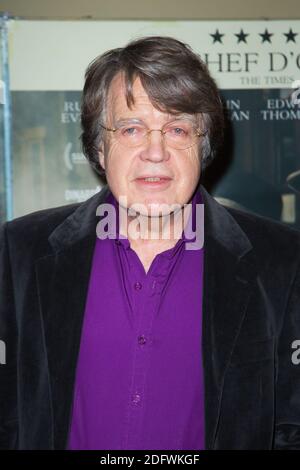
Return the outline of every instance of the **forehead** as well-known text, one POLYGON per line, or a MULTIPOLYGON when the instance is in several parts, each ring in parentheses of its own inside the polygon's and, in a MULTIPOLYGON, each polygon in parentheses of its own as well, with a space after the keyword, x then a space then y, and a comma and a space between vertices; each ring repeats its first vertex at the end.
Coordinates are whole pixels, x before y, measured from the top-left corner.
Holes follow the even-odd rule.
POLYGON ((130 115, 130 113, 145 108, 149 109, 154 108, 145 90, 142 85, 139 76, 134 81, 132 87, 132 92, 134 99, 134 104, 131 105, 131 108, 128 107, 126 99, 126 90, 125 83, 123 75, 119 72, 113 79, 109 89, 107 100, 107 108, 108 114, 112 114, 114 116, 125 112, 130 115))
MULTIPOLYGON (((114 78, 111 83, 108 93, 107 100, 107 109, 108 119, 112 120, 135 117, 140 118, 155 118, 165 120, 167 120, 174 117, 174 114, 167 112, 163 112, 154 107, 150 100, 148 95, 143 86, 139 77, 134 80, 132 87, 132 92, 134 99, 134 104, 131 105, 131 108, 128 107, 126 99, 126 88, 123 75, 119 72, 114 78)), ((195 115, 188 115, 184 113, 181 116, 195 119, 195 115)))

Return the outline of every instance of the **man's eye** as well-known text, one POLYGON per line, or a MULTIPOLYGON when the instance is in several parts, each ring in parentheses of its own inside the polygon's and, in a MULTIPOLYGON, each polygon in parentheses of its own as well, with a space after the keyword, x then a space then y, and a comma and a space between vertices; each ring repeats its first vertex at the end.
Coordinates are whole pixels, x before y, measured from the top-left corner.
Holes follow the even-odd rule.
POLYGON ((122 135, 127 136, 131 136, 138 135, 143 130, 140 127, 136 126, 130 126, 132 127, 127 127, 121 128, 121 131, 122 135))
POLYGON ((187 130, 180 127, 174 127, 167 130, 167 132, 171 135, 176 136, 180 136, 182 137, 187 135, 188 134, 187 130))

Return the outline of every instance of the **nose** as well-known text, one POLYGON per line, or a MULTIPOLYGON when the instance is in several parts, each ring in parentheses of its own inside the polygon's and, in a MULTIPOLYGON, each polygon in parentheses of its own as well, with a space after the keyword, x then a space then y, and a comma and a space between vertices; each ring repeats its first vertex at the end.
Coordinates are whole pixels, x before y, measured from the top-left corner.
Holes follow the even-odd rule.
POLYGON ((158 162, 167 158, 169 158, 169 154, 167 150, 164 142, 164 138, 161 129, 153 129, 149 131, 143 152, 142 153, 143 158, 158 162))

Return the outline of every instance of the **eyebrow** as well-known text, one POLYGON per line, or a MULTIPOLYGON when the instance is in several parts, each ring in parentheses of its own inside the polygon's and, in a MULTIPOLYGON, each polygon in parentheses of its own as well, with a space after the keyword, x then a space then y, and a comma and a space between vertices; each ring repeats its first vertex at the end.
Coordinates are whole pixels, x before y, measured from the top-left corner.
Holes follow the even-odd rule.
MULTIPOLYGON (((170 122, 181 120, 187 120, 196 125, 198 124, 196 118, 197 117, 186 113, 182 113, 184 114, 171 116, 170 118, 164 125, 170 122)), ((141 123, 145 124, 144 120, 139 118, 134 117, 130 118, 122 118, 124 117, 120 118, 115 122, 115 126, 119 126, 123 124, 132 123, 141 123)))
POLYGON ((119 118, 115 123, 116 126, 128 123, 143 123, 144 121, 140 119, 136 118, 119 118))

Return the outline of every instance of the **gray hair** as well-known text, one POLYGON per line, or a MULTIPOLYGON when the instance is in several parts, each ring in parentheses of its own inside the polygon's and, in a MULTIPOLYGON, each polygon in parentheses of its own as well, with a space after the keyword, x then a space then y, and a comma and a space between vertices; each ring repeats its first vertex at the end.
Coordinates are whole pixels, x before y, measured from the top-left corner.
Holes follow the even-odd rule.
POLYGON ((100 125, 106 123, 108 93, 112 81, 119 73, 123 74, 125 86, 126 101, 129 108, 134 104, 132 89, 134 80, 139 77, 144 88, 154 106, 161 111, 172 114, 185 113, 193 115, 200 114, 207 133, 201 141, 199 152, 203 169, 212 161, 223 141, 224 131, 224 112, 222 103, 216 83, 210 75, 207 66, 195 52, 186 44, 172 37, 151 36, 132 41, 125 47, 110 50, 96 58, 88 67, 86 71, 81 108, 81 120, 82 132, 81 137, 83 152, 92 166, 101 176, 105 173, 99 162, 99 149, 104 139, 104 131, 100 125))

